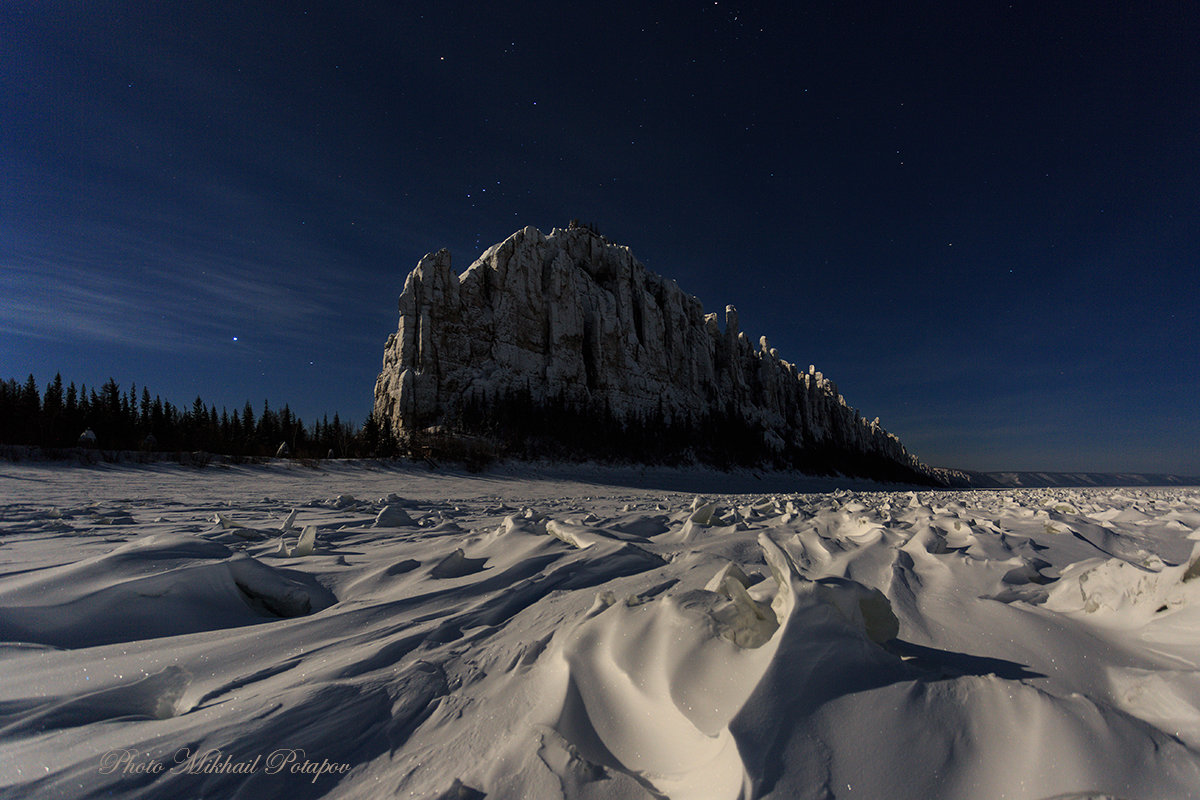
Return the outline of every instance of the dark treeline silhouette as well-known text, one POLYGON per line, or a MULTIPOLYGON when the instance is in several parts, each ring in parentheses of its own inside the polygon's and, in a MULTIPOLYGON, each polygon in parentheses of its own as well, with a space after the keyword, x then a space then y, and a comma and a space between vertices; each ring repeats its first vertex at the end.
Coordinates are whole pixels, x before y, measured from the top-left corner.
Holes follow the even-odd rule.
MULTIPOLYGON (((764 430, 731 407, 710 411, 696 420, 667 419, 661 403, 655 412, 619 419, 606 404, 577 405, 567 402, 561 394, 537 401, 528 386, 501 397, 489 398, 477 393, 462 399, 440 424, 443 431, 480 437, 490 442, 500 455, 522 458, 550 458, 570 461, 586 458, 604 461, 667 465, 702 463, 725 469, 736 467, 792 469, 811 474, 845 474, 899 482, 933 485, 933 478, 881 455, 856 451, 849 443, 807 441, 803 446, 788 444, 773 452, 764 447, 764 430)), ((411 443, 400 442, 401 451, 412 450, 411 443)), ((417 420, 417 424, 431 424, 433 420, 417 420)))
POLYGON ((92 446, 106 450, 197 451, 247 457, 275 456, 285 444, 287 454, 296 457, 323 458, 331 453, 338 457, 377 455, 378 434, 371 440, 335 415, 307 426, 285 406, 275 411, 266 401, 257 412, 248 401, 242 409, 218 410, 197 396, 190 406, 176 406, 132 383, 126 392, 111 378, 98 389, 64 384, 60 374, 41 392, 32 374, 23 384, 11 379, 0 383, 0 444, 56 448, 92 446), (95 440, 82 436, 90 431, 95 440))
POLYGON ((443 420, 417 420, 419 433, 411 433, 398 440, 391 427, 371 414, 358 430, 335 415, 308 426, 285 405, 276 411, 266 401, 257 413, 249 402, 232 412, 205 404, 198 395, 189 407, 178 407, 132 384, 126 392, 111 378, 98 389, 63 384, 60 374, 42 392, 31 374, 23 384, 11 379, 0 383, 0 445, 58 448, 93 447, 107 451, 156 451, 168 453, 207 453, 254 458, 285 454, 296 458, 355 457, 387 458, 401 456, 464 462, 469 468, 482 468, 497 457, 546 458, 574 461, 584 459, 651 464, 706 463, 727 469, 735 466, 772 467, 813 473, 859 475, 906 482, 929 483, 931 478, 879 455, 855 453, 848 447, 811 442, 764 455, 762 429, 730 408, 688 421, 666 419, 661 407, 653 414, 619 419, 607 405, 582 407, 567 402, 561 395, 535 402, 528 387, 505 396, 489 398, 478 393, 461 399, 443 420))

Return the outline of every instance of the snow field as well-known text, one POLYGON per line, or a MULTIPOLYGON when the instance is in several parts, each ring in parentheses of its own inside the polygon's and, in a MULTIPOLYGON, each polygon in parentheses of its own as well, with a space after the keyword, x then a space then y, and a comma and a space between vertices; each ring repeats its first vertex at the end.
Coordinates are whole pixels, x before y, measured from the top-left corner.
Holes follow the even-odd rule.
POLYGON ((0 795, 8 797, 263 797, 714 798, 1182 798, 1196 795, 1200 772, 1200 490, 1179 488, 934 492, 839 490, 805 479, 792 490, 718 494, 713 489, 780 489, 751 475, 514 466, 481 477, 343 463, 316 470, 278 466, 213 469, 0 465, 0 795))

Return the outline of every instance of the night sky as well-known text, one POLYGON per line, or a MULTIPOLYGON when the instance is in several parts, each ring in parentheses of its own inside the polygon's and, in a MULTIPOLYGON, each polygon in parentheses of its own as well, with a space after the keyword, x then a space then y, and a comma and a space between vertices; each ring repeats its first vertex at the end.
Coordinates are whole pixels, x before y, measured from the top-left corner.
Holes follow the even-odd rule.
POLYGON ((461 272, 488 246, 529 224, 547 232, 579 217, 717 311, 732 303, 752 340, 765 333, 786 360, 822 370, 865 417, 877 417, 927 464, 971 468, 1200 472, 1200 5, 1194 2, 836 3, 327 3, 28 3, 0 4, 0 377, 130 382, 185 406, 198 394, 217 407, 287 403, 309 423, 324 414, 364 420, 404 277, 424 253, 448 246, 461 272))

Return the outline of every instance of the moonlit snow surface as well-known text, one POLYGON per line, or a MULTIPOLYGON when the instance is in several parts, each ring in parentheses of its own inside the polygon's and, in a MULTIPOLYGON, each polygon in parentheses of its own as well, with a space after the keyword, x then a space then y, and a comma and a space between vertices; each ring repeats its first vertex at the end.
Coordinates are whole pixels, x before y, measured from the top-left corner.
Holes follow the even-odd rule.
POLYGON ((846 490, 837 481, 691 471, 509 466, 481 476, 361 463, 309 467, 279 463, 250 467, 0 465, 0 795, 5 797, 688 798, 1178 798, 1195 796, 1200 778, 1200 490, 1180 488, 931 492, 846 490))

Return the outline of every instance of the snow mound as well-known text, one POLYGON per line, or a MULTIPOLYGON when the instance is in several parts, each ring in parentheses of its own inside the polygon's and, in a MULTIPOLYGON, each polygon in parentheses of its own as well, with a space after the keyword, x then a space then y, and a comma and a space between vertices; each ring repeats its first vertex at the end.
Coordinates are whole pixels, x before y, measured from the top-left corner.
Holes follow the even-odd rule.
POLYGON ((314 581, 286 574, 221 544, 186 535, 158 533, 119 546, 108 553, 72 564, 32 571, 5 581, 0 588, 0 640, 46 644, 61 647, 84 647, 261 623, 263 616, 288 617, 304 615, 333 605, 335 597, 314 581))
POLYGON ((441 579, 458 578, 474 574, 484 569, 488 558, 468 558, 462 549, 458 548, 443 559, 431 569, 430 573, 432 577, 441 579))
POLYGON ((191 683, 191 677, 187 671, 177 666, 168 666, 160 671, 112 688, 102 689, 40 708, 16 721, 0 727, 0 735, 16 736, 24 733, 54 731, 102 722, 136 719, 164 720, 177 716, 187 710, 182 705, 184 695, 191 683))
POLYGON ((605 529, 576 524, 554 519, 545 521, 545 529, 547 533, 575 548, 585 549, 601 542, 646 542, 645 538, 637 535, 613 529, 605 529))
POLYGON ((1139 566, 1119 558, 1096 558, 1084 560, 1066 567, 1045 601, 1045 607, 1063 613, 1081 613, 1110 624, 1141 625, 1157 615, 1177 610, 1186 603, 1200 601, 1200 581, 1193 581, 1195 565, 1200 563, 1200 544, 1196 544, 1191 557, 1177 566, 1165 566, 1161 559, 1147 562, 1148 566, 1139 566))
POLYGON ((723 577, 722 588, 737 585, 732 614, 720 614, 715 605, 716 593, 703 590, 668 596, 649 603, 620 603, 605 596, 566 638, 558 657, 561 667, 557 680, 561 697, 549 724, 587 760, 637 777, 667 796, 731 799, 748 787, 744 769, 728 725, 754 689, 774 653, 770 637, 747 648, 736 643, 739 633, 758 634, 760 615, 770 615, 775 628, 789 617, 795 604, 794 583, 799 579, 784 553, 765 536, 759 541, 774 577, 774 590, 765 610, 745 593, 745 587, 731 570, 723 577), (751 603, 754 611, 744 611, 738 603, 751 603))
POLYGON ((386 504, 377 514, 373 524, 374 527, 405 527, 417 525, 416 523, 403 507, 396 504, 386 504))

